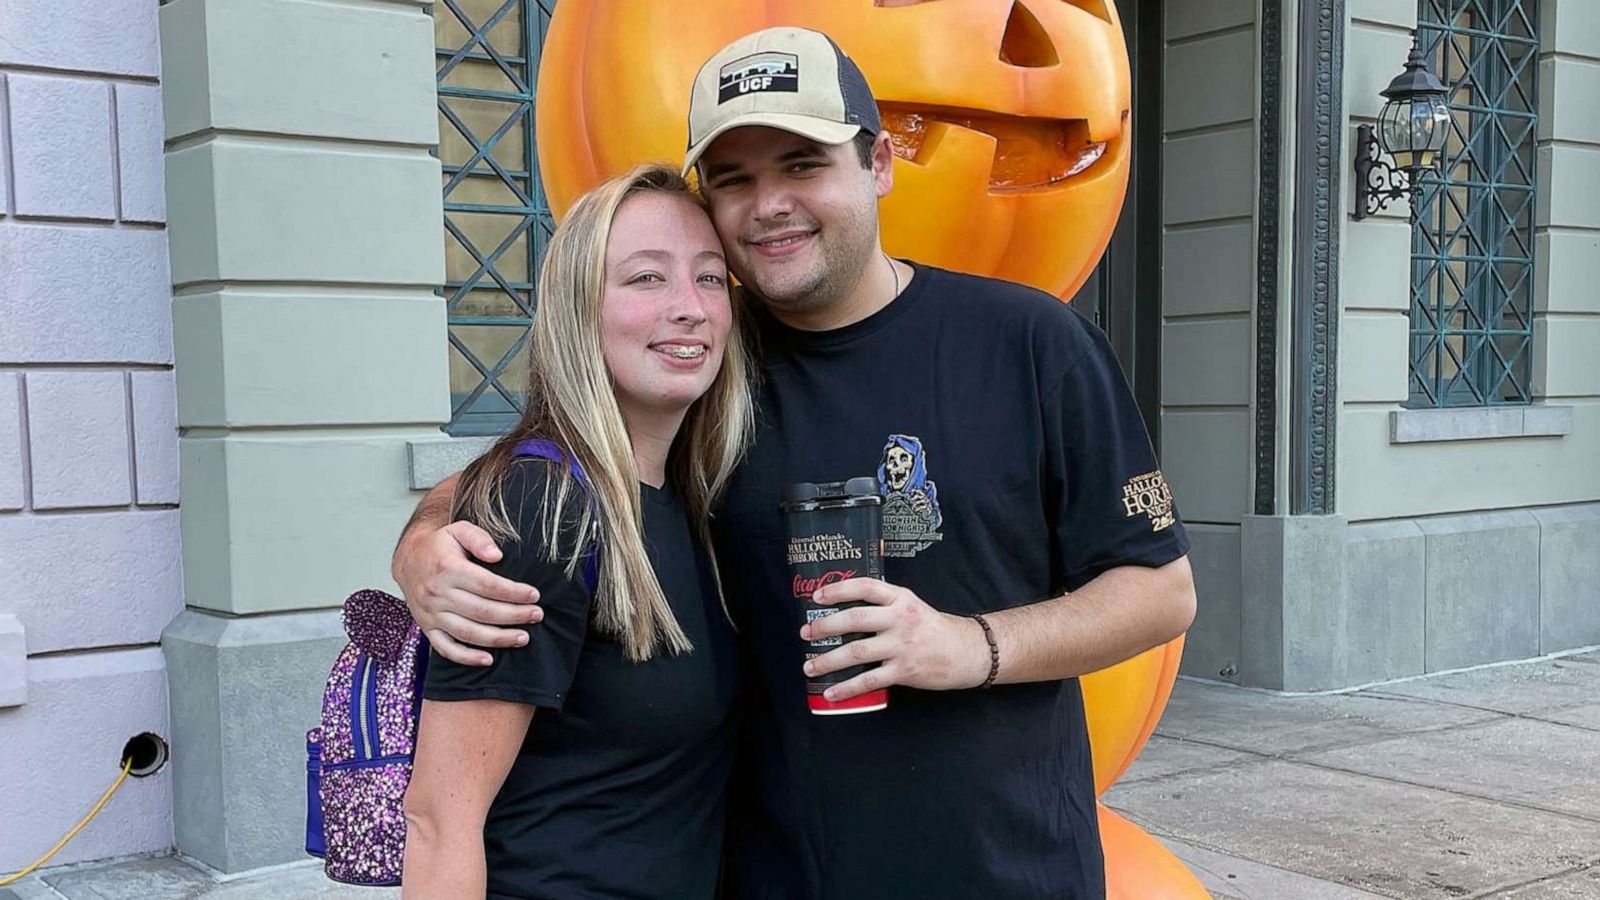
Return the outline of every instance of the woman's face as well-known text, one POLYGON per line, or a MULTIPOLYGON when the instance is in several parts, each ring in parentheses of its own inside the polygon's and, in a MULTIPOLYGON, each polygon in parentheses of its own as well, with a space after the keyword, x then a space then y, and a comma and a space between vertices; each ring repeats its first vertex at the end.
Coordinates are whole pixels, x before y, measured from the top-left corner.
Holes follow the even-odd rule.
POLYGON ((621 204, 614 219, 606 252, 606 280, 601 308, 601 337, 603 354, 625 417, 682 413, 709 389, 720 369, 732 321, 726 266, 720 243, 705 212, 686 197, 646 192, 632 195, 621 204))

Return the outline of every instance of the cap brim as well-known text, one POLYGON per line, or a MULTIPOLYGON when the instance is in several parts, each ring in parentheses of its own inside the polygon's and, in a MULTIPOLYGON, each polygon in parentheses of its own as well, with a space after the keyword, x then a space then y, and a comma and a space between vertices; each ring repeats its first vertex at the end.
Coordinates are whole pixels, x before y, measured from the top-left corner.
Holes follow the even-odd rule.
POLYGON ((797 114, 769 113, 749 113, 734 117, 722 123, 690 148, 685 156, 681 174, 686 177, 709 146, 721 135, 735 128, 751 126, 767 127, 787 131, 827 145, 839 145, 851 141, 862 129, 857 125, 797 114))

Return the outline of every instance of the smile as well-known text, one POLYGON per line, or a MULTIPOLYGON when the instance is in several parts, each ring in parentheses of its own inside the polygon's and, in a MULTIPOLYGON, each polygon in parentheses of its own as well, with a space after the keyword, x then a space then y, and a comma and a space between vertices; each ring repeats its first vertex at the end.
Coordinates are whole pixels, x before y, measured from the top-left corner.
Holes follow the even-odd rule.
POLYGON ((762 246, 776 249, 791 246, 809 237, 809 233, 798 234, 776 239, 760 241, 754 242, 762 246))
POLYGON ((816 235, 815 231, 791 232, 768 238, 749 241, 750 245, 761 255, 769 257, 782 257, 794 252, 816 235))
POLYGON ((661 344, 650 347, 655 351, 677 359, 688 360, 703 358, 709 349, 703 345, 661 344))

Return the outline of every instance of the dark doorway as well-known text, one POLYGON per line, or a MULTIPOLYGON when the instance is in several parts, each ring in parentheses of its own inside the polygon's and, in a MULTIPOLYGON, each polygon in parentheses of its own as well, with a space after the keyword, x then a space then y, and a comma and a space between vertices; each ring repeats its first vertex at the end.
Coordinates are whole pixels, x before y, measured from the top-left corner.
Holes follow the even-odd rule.
POLYGON ((1107 334, 1129 380, 1153 442, 1159 447, 1159 371, 1160 357, 1162 246, 1161 215, 1161 62, 1163 57, 1161 0, 1120 0, 1118 7, 1130 56, 1132 80, 1132 169, 1126 199, 1108 248, 1090 277, 1071 302, 1075 309, 1092 318, 1107 334))

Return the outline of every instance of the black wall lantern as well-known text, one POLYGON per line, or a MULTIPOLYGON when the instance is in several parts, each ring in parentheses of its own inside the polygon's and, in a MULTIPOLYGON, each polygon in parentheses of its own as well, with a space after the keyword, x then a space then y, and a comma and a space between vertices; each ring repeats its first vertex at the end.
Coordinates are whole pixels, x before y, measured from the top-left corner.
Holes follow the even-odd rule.
POLYGON ((1422 173, 1435 168, 1450 127, 1450 114, 1445 99, 1448 90, 1431 71, 1418 36, 1403 70, 1382 93, 1387 100, 1379 116, 1379 126, 1360 125, 1354 157, 1356 180, 1355 219, 1360 220, 1376 214, 1396 199, 1410 194, 1414 207, 1420 194, 1422 173), (1381 159, 1385 151, 1393 162, 1381 159))

